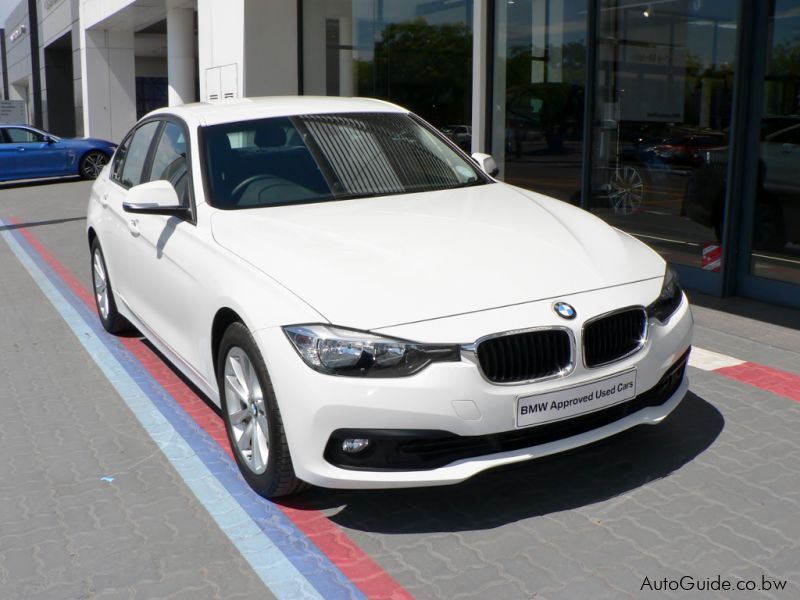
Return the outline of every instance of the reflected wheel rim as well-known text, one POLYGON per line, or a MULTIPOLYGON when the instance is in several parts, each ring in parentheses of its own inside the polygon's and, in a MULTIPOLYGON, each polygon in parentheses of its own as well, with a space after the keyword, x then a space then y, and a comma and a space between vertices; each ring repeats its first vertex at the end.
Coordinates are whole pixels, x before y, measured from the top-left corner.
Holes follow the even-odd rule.
POLYGON ((224 384, 227 415, 233 440, 233 447, 239 457, 254 474, 263 474, 267 467, 269 452, 269 434, 268 419, 262 389, 252 362, 244 350, 239 347, 232 347, 226 356, 224 368, 224 384))
POLYGON ((643 181, 641 175, 637 169, 629 166, 626 166, 619 169, 617 169, 611 182, 609 197, 611 200, 613 211, 618 214, 631 214, 641 205, 643 197, 644 187, 643 181))
POLYGON ((108 279, 103 260, 100 251, 96 250, 93 256, 93 279, 96 303, 101 316, 105 320, 107 319, 110 311, 109 293, 108 286, 108 279))

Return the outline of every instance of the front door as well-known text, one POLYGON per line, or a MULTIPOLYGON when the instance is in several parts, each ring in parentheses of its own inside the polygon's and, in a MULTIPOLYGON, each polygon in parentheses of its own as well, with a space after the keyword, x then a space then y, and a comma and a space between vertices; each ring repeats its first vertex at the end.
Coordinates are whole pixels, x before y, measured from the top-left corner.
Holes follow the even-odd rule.
MULTIPOLYGON (((197 238, 197 228, 190 220, 168 215, 136 213, 125 213, 131 238, 125 254, 129 262, 124 293, 131 309, 161 342, 193 368, 199 366, 201 353, 199 317, 197 312, 202 291, 196 276, 203 270, 198 264, 203 252, 197 238)), ((167 180, 173 185, 182 204, 191 207, 191 187, 187 153, 188 137, 183 127, 176 122, 166 121, 156 137, 143 181, 167 180)))
POLYGON ((25 178, 62 176, 66 173, 67 163, 67 152, 61 143, 48 139, 44 134, 38 131, 24 127, 7 127, 5 130, 6 138, 15 149, 16 163, 16 171, 20 178, 25 178))

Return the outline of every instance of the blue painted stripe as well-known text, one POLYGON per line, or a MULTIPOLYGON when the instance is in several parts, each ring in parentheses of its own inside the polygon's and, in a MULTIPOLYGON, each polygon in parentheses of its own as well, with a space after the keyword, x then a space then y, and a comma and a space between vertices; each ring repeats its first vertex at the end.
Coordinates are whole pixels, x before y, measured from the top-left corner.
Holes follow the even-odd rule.
POLYGON ((285 556, 324 598, 348 600, 365 598, 361 592, 294 524, 275 504, 255 494, 241 476, 237 466, 217 443, 183 409, 163 387, 121 343, 117 337, 105 333, 96 315, 80 298, 75 295, 20 232, 14 230, 13 234, 21 247, 25 249, 39 268, 90 328, 94 334, 109 350, 162 414, 191 447, 216 478, 285 556))
POLYGON ((275 505, 255 494, 242 479, 235 464, 211 437, 192 419, 119 341, 102 330, 97 317, 64 283, 20 233, 3 231, 3 237, 38 284, 162 450, 225 533, 229 536, 258 574, 278 597, 364 598, 362 593, 341 572, 275 505))

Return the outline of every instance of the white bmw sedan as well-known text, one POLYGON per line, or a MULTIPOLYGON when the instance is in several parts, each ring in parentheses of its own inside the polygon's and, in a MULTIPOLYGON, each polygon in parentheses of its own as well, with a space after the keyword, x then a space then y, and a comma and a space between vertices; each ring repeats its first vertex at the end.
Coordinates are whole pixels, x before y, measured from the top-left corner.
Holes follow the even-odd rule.
POLYGON ((246 481, 261 495, 272 497, 297 491, 307 484, 359 489, 458 483, 486 469, 555 453, 602 439, 637 425, 660 423, 687 393, 686 367, 692 332, 691 310, 676 278, 659 255, 640 242, 570 204, 493 180, 494 163, 486 154, 470 158, 427 123, 402 108, 377 100, 302 97, 264 99, 174 107, 149 114, 129 133, 93 187, 88 208, 88 233, 98 313, 106 330, 116 333, 133 324, 222 411, 233 453, 246 481))

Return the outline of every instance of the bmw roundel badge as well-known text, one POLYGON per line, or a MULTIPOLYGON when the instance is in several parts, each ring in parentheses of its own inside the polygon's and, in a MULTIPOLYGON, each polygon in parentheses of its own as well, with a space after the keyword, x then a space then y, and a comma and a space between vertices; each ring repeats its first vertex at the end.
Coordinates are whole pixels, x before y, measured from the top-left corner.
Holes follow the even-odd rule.
POLYGON ((556 313, 561 317, 568 320, 573 320, 576 316, 576 311, 570 304, 563 302, 558 302, 554 303, 553 308, 556 313))

